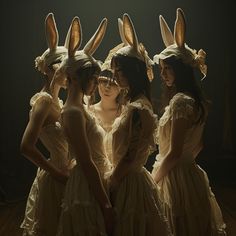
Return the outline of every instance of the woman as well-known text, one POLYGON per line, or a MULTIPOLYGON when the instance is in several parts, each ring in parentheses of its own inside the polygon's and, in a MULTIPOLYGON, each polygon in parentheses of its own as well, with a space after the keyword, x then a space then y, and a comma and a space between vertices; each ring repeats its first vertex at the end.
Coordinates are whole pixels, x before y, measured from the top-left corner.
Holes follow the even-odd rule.
POLYGON ((89 110, 96 120, 97 124, 101 126, 104 131, 104 144, 106 155, 110 162, 112 162, 112 126, 116 118, 121 114, 122 108, 122 96, 123 92, 115 80, 112 79, 112 72, 110 68, 111 55, 113 55, 116 47, 111 50, 108 56, 102 65, 101 69, 102 69, 98 79, 98 92, 100 97, 100 101, 95 104, 88 107, 89 110))
POLYGON ((84 95, 89 96, 94 93, 97 83, 97 78, 100 72, 100 68, 98 63, 92 56, 99 45, 105 33, 107 22, 106 18, 103 20, 95 34, 85 46, 83 50, 77 51, 80 46, 82 37, 79 19, 75 17, 72 22, 71 27, 71 32, 69 39, 68 57, 62 63, 55 76, 55 81, 65 76, 68 78, 68 94, 62 113, 62 123, 65 135, 68 141, 69 147, 69 155, 71 159, 75 158, 77 163, 72 170, 66 186, 62 208, 62 212, 58 234, 68 236, 75 235, 87 235, 91 236, 106 235, 106 232, 111 233, 113 225, 113 210, 110 202, 104 187, 104 176, 110 167, 104 152, 102 134, 94 120, 85 109, 83 102, 84 95))
POLYGON ((177 16, 175 26, 175 36, 173 36, 163 17, 160 15, 160 23, 163 40, 167 48, 154 57, 155 62, 159 64, 162 79, 166 87, 165 102, 169 103, 165 108, 164 113, 159 121, 158 142, 159 140, 159 153, 156 158, 152 175, 158 185, 161 199, 164 211, 170 223, 172 232, 175 236, 181 236, 226 235, 225 230, 225 226, 220 209, 210 188, 206 173, 196 164, 195 159, 202 148, 202 136, 208 112, 207 108, 208 104, 194 76, 194 68, 199 68, 204 75, 206 75, 205 54, 204 50, 199 50, 198 54, 185 44, 185 20, 183 11, 177 8, 177 16))
POLYGON ((160 210, 155 184, 149 173, 144 167, 148 157, 155 149, 154 136, 154 132, 156 125, 156 117, 153 113, 152 109, 150 93, 150 82, 152 73, 146 73, 151 71, 151 60, 148 58, 147 53, 142 45, 138 43, 137 37, 133 26, 131 20, 127 14, 123 15, 123 31, 129 45, 118 50, 112 58, 112 68, 114 71, 114 78, 122 89, 127 89, 126 99, 128 102, 121 115, 116 120, 113 127, 113 161, 114 169, 110 178, 109 183, 112 201, 117 213, 117 220, 114 232, 114 236, 132 236, 169 235, 168 230, 168 225, 160 210))
POLYGON ((23 235, 40 235, 55 236, 57 229, 61 209, 60 207, 65 185, 70 167, 70 162, 67 157, 68 151, 68 146, 61 129, 60 120, 62 101, 58 98, 58 94, 61 87, 65 87, 65 83, 64 78, 56 83, 53 90, 50 89, 50 84, 55 73, 63 58, 67 54, 67 50, 64 46, 58 47, 58 35, 53 13, 47 15, 45 22, 46 36, 49 49, 44 52, 41 56, 36 58, 36 68, 45 75, 45 83, 41 91, 33 96, 30 101, 32 108, 30 112, 30 118, 22 138, 21 147, 21 153, 25 156, 39 168, 35 179, 31 188, 27 202, 24 220, 20 227, 24 229, 23 235), (50 153, 50 159, 47 160, 41 151, 37 148, 36 144, 39 138, 50 153))

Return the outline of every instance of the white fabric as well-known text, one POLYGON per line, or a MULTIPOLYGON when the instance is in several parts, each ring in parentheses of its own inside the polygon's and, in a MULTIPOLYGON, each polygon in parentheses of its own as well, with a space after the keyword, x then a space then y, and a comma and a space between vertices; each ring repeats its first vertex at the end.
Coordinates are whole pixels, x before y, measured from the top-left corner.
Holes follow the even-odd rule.
MULTIPOLYGON (((62 207, 63 208, 59 226, 58 236, 78 235, 83 236, 99 236, 106 235, 104 222, 102 213, 99 205, 96 199, 95 199, 93 191, 90 189, 89 184, 79 163, 77 161, 77 164, 72 170, 66 186, 62 207)), ((87 112, 84 112, 86 119, 86 129, 87 135, 90 145, 90 149, 92 158, 98 169, 100 173, 100 176, 106 186, 105 179, 106 173, 110 171, 110 164, 106 157, 104 153, 103 140, 103 135, 100 127, 96 125, 94 118, 90 116, 87 112)), ((76 158, 72 149, 69 144, 69 153, 72 159, 76 158)))
POLYGON ((173 234, 177 236, 198 236, 207 235, 212 236, 221 235, 225 235, 225 226, 220 209, 212 192, 209 186, 207 175, 195 162, 195 153, 201 142, 204 124, 195 124, 195 120, 199 116, 194 109, 195 103, 194 99, 182 93, 177 93, 171 100, 159 122, 158 134, 159 146, 159 153, 156 157, 156 161, 154 164, 152 174, 154 178, 163 160, 167 154, 170 146, 171 120, 174 119, 184 118, 192 124, 188 130, 185 137, 182 155, 177 164, 173 169, 168 172, 158 184, 159 192, 164 212, 170 223, 173 234))
MULTIPOLYGON (((58 223, 59 218, 61 210, 61 202, 63 195, 65 186, 55 180, 47 173, 43 170, 38 169, 37 174, 30 191, 27 202, 25 213, 25 217, 22 224, 21 223, 21 228, 24 228, 24 235, 30 235, 34 236, 38 235, 51 236, 55 236, 57 231, 58 223)), ((56 166, 63 169, 70 168, 71 162, 68 158, 68 146, 67 142, 64 137, 63 132, 61 128, 60 122, 59 121, 54 124, 51 124, 44 127, 43 128, 40 134, 40 139, 44 145, 50 153, 50 161, 56 166)), ((30 103, 32 107, 31 113, 34 111, 35 107, 38 104, 46 100, 52 103, 51 109, 61 110, 61 108, 58 104, 53 101, 51 95, 45 92, 41 92, 34 95, 31 99, 30 103)), ((62 105, 62 102, 59 103, 62 105)))
POLYGON ((150 102, 143 96, 134 102, 128 104, 125 109, 127 109, 115 121, 113 129, 113 160, 114 168, 127 154, 133 159, 130 162, 130 169, 128 174, 122 179, 114 196, 114 206, 117 212, 117 222, 113 236, 129 236, 170 235, 168 229, 168 225, 163 215, 160 210, 160 206, 155 184, 149 172, 143 167, 146 162, 148 157, 155 149, 154 136, 153 136, 156 124, 156 117, 153 113, 150 102), (136 114, 138 114, 137 122, 133 123, 133 119, 136 114))

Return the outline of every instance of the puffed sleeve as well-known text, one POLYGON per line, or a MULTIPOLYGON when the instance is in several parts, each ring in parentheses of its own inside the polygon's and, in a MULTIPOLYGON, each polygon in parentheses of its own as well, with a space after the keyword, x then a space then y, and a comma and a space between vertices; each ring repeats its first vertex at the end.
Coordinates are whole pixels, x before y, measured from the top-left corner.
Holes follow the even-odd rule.
POLYGON ((50 103, 51 101, 52 103, 52 96, 46 92, 39 92, 41 93, 37 93, 30 99, 30 103, 31 107, 35 106, 35 104, 46 102, 50 103))
POLYGON ((155 139, 155 133, 157 122, 157 118, 150 108, 145 105, 141 103, 132 103, 131 106, 131 113, 128 134, 129 144, 128 148, 127 157, 133 160, 135 166, 141 166, 145 164, 147 159, 150 154, 156 150, 155 139))
POLYGON ((170 111, 171 119, 178 119, 183 118, 187 120, 188 120, 192 119, 194 110, 194 99, 182 93, 179 93, 175 95, 170 102, 170 111))

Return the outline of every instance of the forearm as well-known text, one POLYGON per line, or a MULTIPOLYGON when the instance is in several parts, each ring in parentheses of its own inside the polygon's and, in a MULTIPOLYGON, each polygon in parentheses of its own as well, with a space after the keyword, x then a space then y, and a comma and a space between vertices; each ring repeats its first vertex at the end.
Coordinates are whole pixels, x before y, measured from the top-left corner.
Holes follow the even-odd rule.
POLYGON ((110 201, 107 195, 104 187, 98 170, 96 166, 93 161, 89 161, 83 162, 80 161, 81 168, 83 169, 83 172, 86 177, 89 184, 94 194, 102 209, 107 208, 107 206, 111 206, 110 201))
POLYGON ((23 155, 33 163, 37 166, 49 173, 53 175, 57 170, 51 163, 47 161, 47 160, 41 152, 34 146, 32 147, 23 147, 21 150, 23 155))
POLYGON ((175 156, 174 155, 169 153, 164 159, 161 164, 154 177, 155 182, 157 183, 165 176, 175 167, 179 160, 179 157, 175 156))

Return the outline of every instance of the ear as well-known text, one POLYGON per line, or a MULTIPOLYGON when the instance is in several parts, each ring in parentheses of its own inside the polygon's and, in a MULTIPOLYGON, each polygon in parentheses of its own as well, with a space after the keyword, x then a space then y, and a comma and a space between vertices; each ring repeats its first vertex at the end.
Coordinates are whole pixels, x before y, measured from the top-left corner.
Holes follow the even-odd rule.
POLYGON ((101 22, 97 30, 91 38, 87 43, 84 48, 84 53, 88 54, 89 55, 93 55, 93 54, 96 50, 100 44, 105 34, 107 25, 107 20, 105 17, 101 22))
POLYGON ((71 31, 71 24, 68 30, 64 44, 64 47, 68 49, 69 47, 69 42, 71 31))
POLYGON ((125 38, 123 30, 123 23, 122 19, 118 18, 118 26, 121 39, 123 43, 127 46, 128 44, 127 40, 125 38))
POLYGON ((174 32, 175 41, 179 48, 180 47, 184 47, 185 39, 186 27, 186 23, 184 13, 182 9, 178 8, 176 11, 176 18, 174 32))
POLYGON ((45 31, 47 43, 50 50, 54 50, 56 49, 58 45, 59 37, 56 24, 55 21, 53 13, 49 13, 46 18, 45 21, 45 31))
POLYGON ((174 38, 172 33, 170 29, 163 16, 161 15, 160 14, 159 18, 161 33, 163 41, 166 47, 170 46, 170 45, 174 44, 174 38))
POLYGON ((138 45, 139 45, 136 33, 132 22, 131 19, 127 13, 126 12, 123 16, 123 30, 125 38, 129 45, 133 47, 137 52, 138 50, 138 45))
POLYGON ((69 57, 73 57, 75 54, 76 50, 80 47, 82 40, 82 31, 80 21, 78 17, 74 17, 71 24, 69 31, 69 36, 68 40, 69 42, 68 49, 68 53, 69 57))

